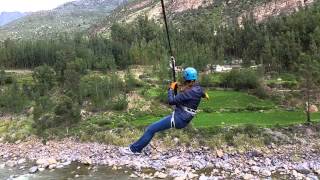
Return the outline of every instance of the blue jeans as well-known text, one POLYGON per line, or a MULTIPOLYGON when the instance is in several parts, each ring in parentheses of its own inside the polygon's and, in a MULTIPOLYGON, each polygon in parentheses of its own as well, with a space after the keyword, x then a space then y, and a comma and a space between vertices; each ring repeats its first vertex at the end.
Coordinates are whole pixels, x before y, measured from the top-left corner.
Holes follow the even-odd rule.
MULTIPOLYGON (((146 130, 142 137, 137 141, 130 146, 131 151, 136 152, 141 152, 143 148, 144 148, 149 144, 156 132, 163 131, 171 128, 171 119, 172 115, 169 115, 159 121, 156 122, 149 126, 146 130)), ((175 128, 180 129, 186 127, 188 124, 188 122, 178 119, 180 118, 175 118, 175 128)))

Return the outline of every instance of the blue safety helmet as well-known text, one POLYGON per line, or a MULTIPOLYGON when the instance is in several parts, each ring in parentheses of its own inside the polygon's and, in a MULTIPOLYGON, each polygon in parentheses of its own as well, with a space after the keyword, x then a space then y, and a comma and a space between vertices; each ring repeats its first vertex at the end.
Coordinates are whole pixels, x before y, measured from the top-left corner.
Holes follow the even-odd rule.
POLYGON ((197 70, 195 68, 189 67, 185 69, 183 73, 183 78, 186 80, 191 80, 189 81, 197 80, 198 76, 197 78, 198 74, 197 76, 197 70))

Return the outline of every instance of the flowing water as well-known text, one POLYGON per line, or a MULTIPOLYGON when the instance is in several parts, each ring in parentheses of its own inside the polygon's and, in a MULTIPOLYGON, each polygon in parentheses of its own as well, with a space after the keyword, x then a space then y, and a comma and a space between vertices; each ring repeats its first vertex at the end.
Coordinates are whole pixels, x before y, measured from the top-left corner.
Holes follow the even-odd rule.
POLYGON ((113 170, 107 167, 93 167, 85 166, 78 164, 72 164, 60 169, 51 170, 47 170, 33 174, 29 174, 28 171, 31 166, 26 166, 25 169, 19 169, 19 167, 15 168, 1 167, 0 170, 0 179, 3 180, 15 179, 16 180, 66 180, 70 179, 85 180, 110 180, 125 180, 129 179, 130 171, 120 170, 113 170))

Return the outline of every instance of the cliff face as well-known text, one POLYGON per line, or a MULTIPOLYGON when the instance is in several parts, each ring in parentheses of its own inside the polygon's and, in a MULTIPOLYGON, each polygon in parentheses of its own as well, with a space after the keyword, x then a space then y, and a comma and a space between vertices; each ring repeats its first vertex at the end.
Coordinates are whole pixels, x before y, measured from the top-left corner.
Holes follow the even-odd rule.
POLYGON ((307 6, 313 3, 315 1, 313 0, 272 0, 274 1, 264 3, 257 6, 253 8, 250 12, 246 12, 241 15, 238 19, 238 22, 241 26, 244 17, 250 15, 248 14, 252 14, 256 21, 260 22, 272 16, 277 16, 281 14, 282 13, 286 14, 294 12, 299 10, 299 8, 307 6))

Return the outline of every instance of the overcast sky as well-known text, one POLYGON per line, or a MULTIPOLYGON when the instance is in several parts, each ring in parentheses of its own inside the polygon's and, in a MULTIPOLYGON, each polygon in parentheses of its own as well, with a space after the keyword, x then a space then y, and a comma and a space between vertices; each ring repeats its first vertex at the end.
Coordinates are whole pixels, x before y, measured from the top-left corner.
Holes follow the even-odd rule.
POLYGON ((74 1, 72 0, 0 0, 0 12, 6 11, 7 12, 17 11, 24 12, 32 12, 42 10, 49 10, 54 8, 64 3, 70 1, 74 1))

